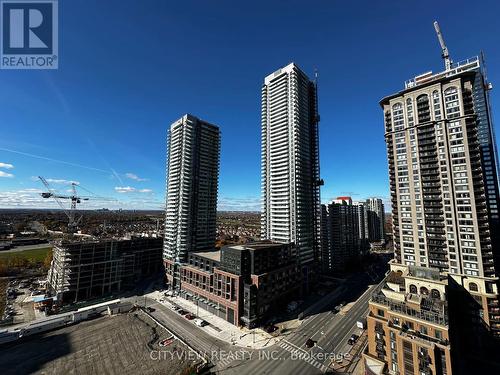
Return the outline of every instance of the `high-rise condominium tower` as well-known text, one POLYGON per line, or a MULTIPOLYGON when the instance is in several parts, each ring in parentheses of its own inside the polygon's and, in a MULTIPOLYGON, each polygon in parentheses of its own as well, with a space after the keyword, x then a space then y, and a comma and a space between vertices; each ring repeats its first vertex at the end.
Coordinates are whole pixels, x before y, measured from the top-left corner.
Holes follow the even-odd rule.
POLYGON ((292 242, 296 244, 299 260, 303 265, 317 259, 320 245, 320 192, 318 134, 317 92, 315 82, 311 81, 293 62, 292 63, 266 77, 262 90, 262 168, 262 203, 261 238, 283 242, 292 242))
POLYGON ((364 209, 363 205, 357 204, 353 204, 351 197, 339 197, 323 208, 325 215, 322 223, 324 227, 322 235, 326 236, 326 240, 322 238, 322 245, 328 247, 322 251, 323 256, 322 260, 324 272, 342 273, 346 272, 349 265, 359 255, 365 239, 363 238, 364 228, 364 209))
POLYGON ((167 185, 164 251, 164 257, 177 262, 186 262, 188 252, 210 250, 215 247, 217 197, 220 147, 220 132, 218 127, 201 120, 191 115, 187 114, 173 123, 168 132, 167 149, 167 185))
POLYGON ((483 319, 495 333, 500 335, 500 312, 498 306, 498 268, 499 242, 497 156, 489 103, 488 90, 492 87, 486 82, 481 59, 474 58, 453 65, 443 72, 435 74, 427 73, 407 82, 405 90, 384 98, 381 102, 385 118, 385 136, 387 145, 393 215, 393 228, 396 261, 404 265, 431 267, 448 274, 483 306, 483 319))
POLYGON ((382 199, 376 198, 370 198, 366 200, 366 206, 368 211, 370 211, 368 222, 368 227, 369 237, 370 241, 379 241, 384 240, 385 236, 385 231, 384 227, 385 223, 385 218, 384 207, 382 199))
POLYGON ((477 276, 494 276, 494 252, 498 252, 498 187, 495 143, 490 114, 487 86, 478 58, 453 65, 453 69, 437 74, 428 73, 406 83, 406 89, 381 101, 385 116, 386 139, 389 162, 396 258, 403 264, 435 267, 453 273, 477 276))

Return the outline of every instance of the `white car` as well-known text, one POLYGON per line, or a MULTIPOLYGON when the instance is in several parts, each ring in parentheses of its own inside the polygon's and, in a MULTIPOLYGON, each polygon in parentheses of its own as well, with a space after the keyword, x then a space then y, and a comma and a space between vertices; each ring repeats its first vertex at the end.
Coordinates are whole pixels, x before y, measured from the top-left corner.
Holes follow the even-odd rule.
POLYGON ((197 326, 202 327, 206 326, 207 324, 208 326, 208 322, 207 322, 202 319, 198 319, 200 318, 196 319, 195 318, 194 322, 197 326))

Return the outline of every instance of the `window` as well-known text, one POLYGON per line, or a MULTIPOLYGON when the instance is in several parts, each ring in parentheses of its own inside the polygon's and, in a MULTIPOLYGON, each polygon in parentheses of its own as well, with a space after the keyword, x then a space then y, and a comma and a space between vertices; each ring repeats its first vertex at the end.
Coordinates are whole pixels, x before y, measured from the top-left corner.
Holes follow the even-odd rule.
POLYGON ((393 105, 392 109, 393 115, 394 131, 402 130, 404 127, 404 121, 403 106, 401 103, 397 103, 393 105))
POLYGON ((425 94, 421 95, 417 98, 417 105, 418 119, 419 123, 422 123, 430 121, 430 112, 429 99, 428 95, 425 94))
POLYGON ((420 333, 424 335, 428 335, 428 330, 426 326, 422 325, 420 327, 420 333))
POLYGON ((432 289, 431 292, 431 297, 436 299, 440 299, 440 292, 436 289, 432 289))
POLYGON ((478 292, 478 285, 475 283, 469 283, 469 290, 474 292, 478 292))
POLYGON ((441 110, 441 106, 439 93, 436 89, 432 94, 433 104, 435 120, 437 121, 442 119, 441 110))
POLYGON ((407 115, 408 121, 408 126, 413 126, 414 124, 413 106, 412 99, 410 98, 408 98, 406 102, 407 115))
POLYGON ((446 117, 450 119, 455 118, 460 116, 460 108, 458 92, 456 87, 451 87, 447 89, 446 89, 444 93, 445 99, 446 117))

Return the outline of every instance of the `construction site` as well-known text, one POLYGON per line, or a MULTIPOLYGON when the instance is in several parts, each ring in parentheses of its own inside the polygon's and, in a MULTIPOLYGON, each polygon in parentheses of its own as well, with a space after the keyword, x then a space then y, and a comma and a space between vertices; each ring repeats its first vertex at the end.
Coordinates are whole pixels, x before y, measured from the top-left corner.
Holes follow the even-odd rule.
POLYGON ((159 326, 140 310, 134 310, 128 313, 102 317, 19 340, 14 343, 3 344, 0 353, 0 366, 3 374, 66 374, 70 373, 81 374, 103 373, 110 374, 157 374, 168 375, 187 374, 201 362, 194 352, 173 336, 170 332, 159 326))
POLYGON ((47 279, 47 291, 50 296, 55 296, 58 304, 73 303, 94 298, 98 298, 133 289, 139 281, 155 275, 162 269, 162 248, 163 242, 161 238, 133 238, 128 240, 116 240, 112 239, 99 241, 63 242, 55 245, 53 249, 53 258, 47 279))

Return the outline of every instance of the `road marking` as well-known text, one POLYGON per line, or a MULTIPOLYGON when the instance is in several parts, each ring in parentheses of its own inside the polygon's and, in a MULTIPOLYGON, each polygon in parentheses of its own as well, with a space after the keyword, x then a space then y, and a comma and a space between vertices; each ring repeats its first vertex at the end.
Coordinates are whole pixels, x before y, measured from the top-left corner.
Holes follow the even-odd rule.
POLYGON ((291 353, 295 355, 300 359, 313 366, 319 369, 323 372, 325 372, 329 369, 321 363, 312 358, 310 353, 283 339, 279 344, 280 347, 291 353))
POLYGON ((217 364, 217 367, 221 368, 221 369, 228 366, 232 361, 233 363, 233 359, 229 358, 225 358, 217 361, 216 366, 217 364))

